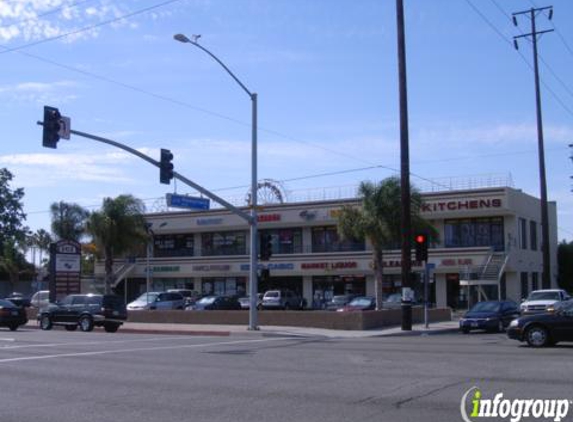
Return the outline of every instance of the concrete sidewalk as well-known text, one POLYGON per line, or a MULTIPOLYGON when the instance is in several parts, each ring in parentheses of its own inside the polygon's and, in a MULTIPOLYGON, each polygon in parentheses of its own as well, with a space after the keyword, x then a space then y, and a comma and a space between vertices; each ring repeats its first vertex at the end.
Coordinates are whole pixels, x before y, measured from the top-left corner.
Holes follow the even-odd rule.
MULTIPOLYGON (((273 326, 260 326, 258 330, 249 330, 248 326, 242 325, 179 324, 159 323, 143 323, 127 322, 120 328, 119 332, 126 333, 157 334, 184 335, 211 336, 241 336, 245 335, 256 336, 268 336, 272 335, 281 336, 312 337, 339 338, 359 338, 385 336, 406 336, 429 335, 455 331, 458 329, 458 321, 447 321, 430 324, 427 330, 423 324, 415 324, 411 331, 402 331, 400 326, 368 330, 338 330, 314 328, 273 326)), ((36 325, 35 321, 30 324, 36 325)))

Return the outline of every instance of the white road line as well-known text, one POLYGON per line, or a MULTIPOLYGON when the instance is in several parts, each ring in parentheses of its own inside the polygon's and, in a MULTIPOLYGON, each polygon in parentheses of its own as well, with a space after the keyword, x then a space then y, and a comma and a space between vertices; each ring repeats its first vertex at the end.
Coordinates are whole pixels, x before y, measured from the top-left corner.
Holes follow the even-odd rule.
MULTIPOLYGON (((189 338, 180 336, 176 337, 164 337, 149 338, 143 339, 123 340, 101 341, 92 341, 60 343, 44 343, 36 344, 16 345, 4 346, 0 348, 3 350, 17 349, 34 348, 50 347, 67 346, 80 346, 89 345, 112 344, 130 343, 151 341, 174 340, 189 340, 189 338)), ((0 339, 1 340, 11 341, 15 342, 16 339, 0 339)))
POLYGON ((165 346, 136 348, 98 351, 71 353, 67 353, 48 355, 23 357, 0 359, 0 364, 15 362, 40 360, 73 357, 90 356, 120 353, 128 353, 144 351, 169 350, 182 349, 187 349, 216 346, 223 346, 252 343, 259 343, 277 341, 292 340, 292 338, 264 338, 266 339, 250 340, 241 340, 224 342, 187 345, 173 346, 165 346))

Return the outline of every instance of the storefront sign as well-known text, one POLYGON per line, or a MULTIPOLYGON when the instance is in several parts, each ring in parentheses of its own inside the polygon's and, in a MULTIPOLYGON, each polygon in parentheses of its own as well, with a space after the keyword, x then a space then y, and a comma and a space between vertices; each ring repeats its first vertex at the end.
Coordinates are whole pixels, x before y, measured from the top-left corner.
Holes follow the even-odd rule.
POLYGON ((272 222, 281 221, 281 214, 259 214, 257 217, 258 222, 272 222))
POLYGON ((197 219, 196 223, 198 226, 215 225, 219 225, 223 223, 223 218, 203 218, 201 219, 197 219))
MULTIPOLYGON (((279 270, 294 270, 294 264, 292 263, 270 263, 265 265, 261 264, 258 265, 258 269, 279 270)), ((250 264, 241 264, 240 269, 242 271, 249 271, 250 269, 250 264)))
POLYGON ((155 266, 153 267, 152 268, 152 272, 178 272, 180 271, 180 267, 178 266, 155 266))
POLYGON ((308 221, 313 221, 316 217, 318 213, 316 210, 304 210, 299 213, 299 215, 303 220, 308 221))
POLYGON ((489 199, 456 200, 451 201, 431 202, 422 204, 421 212, 426 213, 449 211, 459 211, 483 209, 496 208, 502 208, 502 200, 499 198, 493 198, 489 199))
POLYGON ((325 270, 336 269, 342 269, 357 268, 358 265, 357 262, 349 261, 345 261, 341 262, 330 262, 308 263, 301 263, 301 270, 310 270, 321 269, 325 270))
POLYGON ((193 271, 203 272, 218 271, 228 271, 232 268, 231 267, 230 265, 221 265, 214 264, 210 265, 194 265, 192 268, 193 271))
POLYGON ((441 266, 456 266, 473 265, 473 259, 469 258, 460 259, 456 259, 452 258, 453 259, 442 259, 441 262, 441 266))

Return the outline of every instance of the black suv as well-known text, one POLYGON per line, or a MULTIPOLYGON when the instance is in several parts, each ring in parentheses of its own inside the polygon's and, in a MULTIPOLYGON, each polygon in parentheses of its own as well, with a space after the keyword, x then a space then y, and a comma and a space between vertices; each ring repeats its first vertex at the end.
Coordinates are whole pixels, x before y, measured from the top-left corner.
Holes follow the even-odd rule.
POLYGON ((99 327, 103 326, 106 332, 116 332, 127 318, 127 312, 126 307, 123 301, 120 297, 112 295, 86 294, 73 294, 67 296, 62 300, 56 303, 51 303, 46 307, 42 309, 37 318, 40 322, 40 326, 42 330, 50 330, 53 325, 63 325, 67 331, 74 331, 79 326, 82 331, 87 332, 92 331, 95 326, 99 327))

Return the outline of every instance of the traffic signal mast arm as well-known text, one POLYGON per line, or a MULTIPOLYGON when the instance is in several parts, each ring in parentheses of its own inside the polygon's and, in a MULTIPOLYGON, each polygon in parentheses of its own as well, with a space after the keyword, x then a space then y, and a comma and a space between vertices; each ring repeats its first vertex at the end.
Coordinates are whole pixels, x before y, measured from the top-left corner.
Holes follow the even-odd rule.
MULTIPOLYGON (((208 197, 214 201, 220 204, 248 222, 248 223, 252 223, 252 217, 248 214, 213 193, 176 172, 173 170, 173 177, 208 197)), ((132 148, 118 142, 108 139, 75 130, 70 130, 70 133, 76 135, 114 146, 137 156, 150 163, 158 168, 161 168, 160 162, 132 148)), ((45 122, 38 121, 37 124, 43 126, 45 122)))

